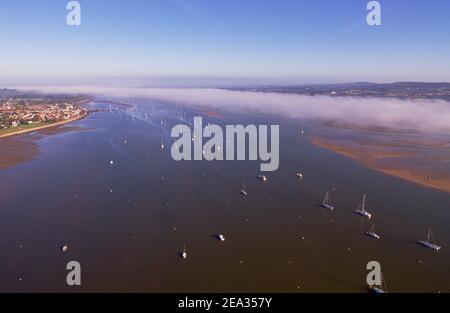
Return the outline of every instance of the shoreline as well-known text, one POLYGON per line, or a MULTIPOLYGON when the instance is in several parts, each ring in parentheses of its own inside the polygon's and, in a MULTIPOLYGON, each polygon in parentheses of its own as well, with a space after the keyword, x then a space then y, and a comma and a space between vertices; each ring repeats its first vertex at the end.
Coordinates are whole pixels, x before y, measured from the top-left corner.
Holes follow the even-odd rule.
POLYGON ((368 150, 357 150, 342 144, 338 144, 328 140, 315 137, 309 137, 308 139, 312 144, 351 159, 372 170, 416 184, 421 186, 430 188, 444 192, 450 193, 450 178, 445 175, 441 176, 434 171, 432 171, 426 168, 402 168, 398 166, 381 166, 374 161, 385 158, 401 158, 408 157, 408 154, 396 153, 391 151, 387 151, 380 153, 374 153, 368 150))
POLYGON ((83 114, 77 117, 57 122, 47 125, 40 126, 34 127, 27 129, 18 130, 13 132, 1 135, 0 134, 0 139, 9 137, 16 136, 32 132, 53 127, 62 125, 76 121, 84 118, 90 113, 88 109, 84 110, 83 114))

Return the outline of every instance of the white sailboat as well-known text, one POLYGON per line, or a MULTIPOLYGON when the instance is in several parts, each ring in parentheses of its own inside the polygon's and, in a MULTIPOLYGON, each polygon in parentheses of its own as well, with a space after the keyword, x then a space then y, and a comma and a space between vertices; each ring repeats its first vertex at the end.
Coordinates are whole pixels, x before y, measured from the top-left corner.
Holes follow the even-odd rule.
POLYGON ((355 213, 362 216, 366 217, 370 219, 372 215, 366 210, 366 194, 364 194, 363 197, 363 199, 360 205, 357 210, 354 211, 354 213, 355 213))
POLYGON ((187 255, 186 248, 187 247, 183 246, 183 253, 182 251, 181 256, 183 259, 187 259, 187 255))
POLYGON ((328 190, 321 205, 322 207, 332 211, 334 210, 334 206, 333 205, 329 203, 329 198, 330 194, 328 190))
POLYGON ((381 285, 379 286, 375 285, 369 286, 368 287, 369 292, 374 293, 378 293, 376 294, 382 293, 386 293, 387 291, 387 287, 385 279, 383 273, 381 273, 381 285))
POLYGON ((219 234, 218 236, 219 240, 223 242, 224 240, 225 242, 225 238, 223 234, 219 234))
POLYGON ((261 175, 257 177, 264 182, 268 181, 267 180, 267 177, 265 175, 261 175))
POLYGON ((240 191, 241 195, 245 196, 249 195, 248 194, 246 190, 245 182, 243 182, 242 189, 240 191))
POLYGON ((164 149, 164 139, 161 139, 161 149, 164 149))
POLYGON ((375 231, 375 224, 373 224, 370 230, 371 231, 366 232, 366 235, 375 239, 380 239, 380 237, 375 231))
POLYGON ((430 249, 437 251, 441 250, 442 247, 432 242, 432 233, 430 228, 428 231, 428 235, 426 240, 420 240, 418 243, 423 246, 430 249))
POLYGON ((297 172, 296 175, 298 178, 302 179, 303 178, 303 174, 301 172, 297 172))

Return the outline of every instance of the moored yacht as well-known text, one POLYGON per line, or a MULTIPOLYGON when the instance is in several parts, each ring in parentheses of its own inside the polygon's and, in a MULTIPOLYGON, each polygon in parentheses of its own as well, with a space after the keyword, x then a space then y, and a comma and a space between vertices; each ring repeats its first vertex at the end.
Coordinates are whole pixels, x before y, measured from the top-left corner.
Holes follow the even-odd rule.
POLYGON ((427 239, 425 240, 420 240, 418 243, 423 246, 430 249, 437 251, 441 250, 442 247, 432 242, 432 234, 431 229, 429 229, 427 239))
POLYGON ((380 239, 380 237, 375 231, 375 224, 373 224, 372 229, 371 227, 370 231, 366 232, 366 235, 375 239, 380 239))
POLYGON ((240 191, 241 195, 245 196, 249 195, 248 194, 246 190, 245 181, 242 186, 242 189, 240 191))
POLYGON ((354 213, 355 213, 362 216, 366 217, 370 219, 372 215, 366 210, 366 194, 364 194, 363 199, 360 205, 357 210, 354 211, 354 213))
POLYGON ((182 251, 181 256, 183 259, 187 259, 187 255, 186 248, 187 247, 183 246, 183 253, 182 251))
POLYGON ((381 285, 377 286, 377 285, 368 286, 368 288, 369 292, 374 293, 378 293, 376 294, 382 293, 386 293, 387 291, 386 281, 385 281, 383 273, 381 273, 381 285))
POLYGON ((225 238, 223 234, 219 234, 218 237, 220 241, 225 241, 225 238))
POLYGON ((265 175, 261 175, 257 177, 264 182, 268 181, 267 180, 267 177, 265 175))
POLYGON ((368 288, 371 293, 385 293, 385 291, 379 287, 375 286, 369 286, 368 288))
POLYGON ((332 211, 334 210, 334 206, 333 205, 329 203, 329 198, 330 194, 328 190, 321 205, 322 207, 332 211))

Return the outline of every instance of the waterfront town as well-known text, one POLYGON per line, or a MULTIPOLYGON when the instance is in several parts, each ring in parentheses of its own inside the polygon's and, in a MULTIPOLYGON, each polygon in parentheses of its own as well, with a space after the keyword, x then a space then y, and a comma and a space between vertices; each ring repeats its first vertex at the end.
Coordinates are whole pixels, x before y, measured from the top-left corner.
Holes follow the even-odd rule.
POLYGON ((32 127, 34 123, 36 126, 45 124, 49 124, 78 118, 83 116, 87 112, 80 107, 84 99, 79 96, 60 96, 56 95, 52 96, 45 96, 8 90, 0 90, 0 131, 11 131, 25 126, 32 127))

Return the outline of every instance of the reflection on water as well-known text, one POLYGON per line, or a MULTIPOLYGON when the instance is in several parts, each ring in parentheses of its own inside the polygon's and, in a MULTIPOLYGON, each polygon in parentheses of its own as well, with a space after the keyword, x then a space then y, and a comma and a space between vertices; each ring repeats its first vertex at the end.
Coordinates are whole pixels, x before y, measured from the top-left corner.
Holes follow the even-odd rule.
POLYGON ((182 109, 173 105, 134 100, 135 107, 126 111, 117 106, 97 105, 102 110, 72 124, 85 130, 42 135, 34 141, 40 152, 33 160, 0 171, 0 291, 73 291, 65 282, 67 261, 77 260, 82 264, 82 291, 180 291, 289 292, 336 291, 365 292, 366 263, 372 260, 380 261, 390 291, 450 291, 450 254, 446 243, 450 242, 450 194, 425 188, 367 169, 351 160, 310 144, 301 131, 311 132, 320 125, 248 113, 242 115, 182 109), (203 115, 204 121, 216 124, 280 124, 280 167, 277 172, 265 174, 269 180, 265 183, 258 179, 260 161, 174 162, 170 155, 170 128, 181 121, 192 124, 194 115, 203 115), (437 253, 419 247, 415 241, 424 237, 430 225, 443 250, 437 253), (369 221, 352 213, 365 191, 368 195, 368 208, 374 217, 369 221), (336 208, 333 212, 321 208, 320 204, 327 189, 336 208), (374 241, 364 235, 374 221, 382 238, 374 241), (242 197, 238 191, 246 181, 247 197, 242 197), (186 261, 179 257, 184 245, 188 254, 186 261), (215 236, 222 232, 227 240, 221 243, 215 236), (60 252, 63 244, 68 244, 68 252, 60 252), (302 181, 295 175, 299 170, 304 176, 302 181), (166 148, 161 149, 162 138, 166 148))

